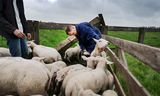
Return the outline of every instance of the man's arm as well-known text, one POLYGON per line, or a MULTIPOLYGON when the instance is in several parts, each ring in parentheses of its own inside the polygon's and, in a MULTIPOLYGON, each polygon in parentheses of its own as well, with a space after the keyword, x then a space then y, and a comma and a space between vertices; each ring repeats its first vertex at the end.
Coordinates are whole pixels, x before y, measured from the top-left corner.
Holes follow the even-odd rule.
POLYGON ((79 41, 79 45, 81 49, 82 50, 86 49, 85 48, 83 44, 79 41))
POLYGON ((3 16, 3 5, 4 7, 2 0, 0 0, 0 28, 2 32, 4 31, 5 32, 9 32, 7 33, 13 34, 13 33, 17 28, 10 24, 3 16))

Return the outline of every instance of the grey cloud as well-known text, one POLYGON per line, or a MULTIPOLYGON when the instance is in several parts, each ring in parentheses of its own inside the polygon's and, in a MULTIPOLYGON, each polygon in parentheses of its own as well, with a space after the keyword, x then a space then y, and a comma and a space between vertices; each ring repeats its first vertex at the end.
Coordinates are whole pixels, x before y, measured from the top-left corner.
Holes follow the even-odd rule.
POLYGON ((77 23, 85 21, 89 21, 95 17, 100 13, 102 13, 107 24, 112 25, 132 26, 143 26, 154 25, 159 26, 160 24, 160 12, 159 14, 160 8, 160 1, 158 0, 58 0, 54 3, 50 2, 52 0, 24 0, 26 13, 26 17, 29 19, 54 22, 67 23, 77 23))
POLYGON ((112 2, 113 2, 123 10, 127 13, 133 14, 133 15, 141 17, 149 17, 154 15, 158 12, 160 11, 160 1, 158 0, 112 0, 112 2))

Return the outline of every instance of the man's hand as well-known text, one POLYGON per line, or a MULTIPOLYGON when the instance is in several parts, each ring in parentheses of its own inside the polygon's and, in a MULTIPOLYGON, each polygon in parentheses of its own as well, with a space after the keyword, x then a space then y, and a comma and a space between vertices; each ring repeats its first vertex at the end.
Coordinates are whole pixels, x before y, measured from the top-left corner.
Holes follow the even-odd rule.
POLYGON ((81 52, 81 55, 83 55, 87 57, 91 56, 90 55, 90 53, 85 50, 81 50, 80 54, 81 52))
POLYGON ((30 40, 31 40, 32 37, 30 33, 27 33, 27 39, 30 40))
POLYGON ((17 28, 14 32, 14 35, 18 37, 19 38, 25 38, 26 36, 23 32, 18 29, 17 28))

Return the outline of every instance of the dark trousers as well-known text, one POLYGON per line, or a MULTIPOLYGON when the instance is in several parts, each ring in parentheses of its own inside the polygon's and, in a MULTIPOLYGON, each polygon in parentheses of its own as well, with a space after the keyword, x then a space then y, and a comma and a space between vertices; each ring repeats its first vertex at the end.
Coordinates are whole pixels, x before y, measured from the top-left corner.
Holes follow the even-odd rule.
POLYGON ((28 54, 28 50, 27 43, 26 44, 27 40, 26 39, 16 38, 17 39, 13 38, 15 39, 10 38, 8 40, 7 38, 7 43, 9 47, 10 52, 13 57, 20 57, 27 58, 28 54))

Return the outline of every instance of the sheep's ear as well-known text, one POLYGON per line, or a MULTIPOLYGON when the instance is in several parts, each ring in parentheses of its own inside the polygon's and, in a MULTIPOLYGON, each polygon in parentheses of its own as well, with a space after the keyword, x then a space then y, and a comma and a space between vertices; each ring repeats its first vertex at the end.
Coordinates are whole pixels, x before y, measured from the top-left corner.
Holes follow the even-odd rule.
POLYGON ((96 42, 98 42, 98 40, 94 38, 92 39, 96 42))
POLYGON ((30 40, 33 42, 35 42, 35 40, 30 40))
POLYGON ((107 60, 107 64, 109 65, 115 63, 107 60))
POLYGON ((81 56, 83 60, 87 61, 89 59, 85 56, 81 56))
POLYGON ((27 41, 27 46, 30 47, 31 47, 31 41, 27 41))
POLYGON ((76 46, 79 46, 78 42, 77 44, 76 42, 76 46))

